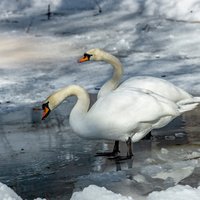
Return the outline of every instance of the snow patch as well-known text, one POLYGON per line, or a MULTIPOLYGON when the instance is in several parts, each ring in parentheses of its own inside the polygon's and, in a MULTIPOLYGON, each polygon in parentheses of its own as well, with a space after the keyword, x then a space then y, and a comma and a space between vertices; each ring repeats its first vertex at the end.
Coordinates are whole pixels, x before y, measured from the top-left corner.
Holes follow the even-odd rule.
POLYGON ((145 13, 149 15, 152 15, 163 16, 167 18, 180 20, 195 21, 199 21, 200 19, 200 12, 199 14, 200 6, 200 2, 197 0, 189 0, 191 1, 185 0, 178 1, 176 0, 161 0, 163 1, 157 0, 147 0, 145 4, 145 13))
POLYGON ((22 200, 22 198, 17 195, 13 190, 6 185, 0 182, 0 199, 3 200, 22 200))
MULTIPOLYGON (((11 188, 4 184, 0 182, 0 200, 24 200, 14 192, 11 188)), ((35 198, 37 199, 33 199, 36 200, 47 200, 43 198, 35 198)))
POLYGON ((73 193, 73 194, 70 200, 103 200, 133 200, 133 198, 129 197, 122 196, 121 194, 117 194, 112 192, 113 191, 108 190, 104 187, 99 187, 95 185, 91 185, 87 187, 82 190, 84 191, 78 192, 73 193))
POLYGON ((195 200, 199 200, 200 198, 200 187, 196 188, 193 188, 189 186, 176 185, 176 186, 168 188, 167 190, 158 192, 156 191, 152 192, 147 198, 147 200, 181 200, 186 200, 190 199, 195 200))

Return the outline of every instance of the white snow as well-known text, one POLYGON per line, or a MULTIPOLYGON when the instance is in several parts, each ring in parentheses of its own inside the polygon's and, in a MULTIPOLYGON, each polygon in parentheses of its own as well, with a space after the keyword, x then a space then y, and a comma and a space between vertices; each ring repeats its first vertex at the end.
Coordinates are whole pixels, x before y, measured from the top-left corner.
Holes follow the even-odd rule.
POLYGON ((200 196, 200 187, 196 188, 193 188, 187 185, 185 186, 180 185, 176 185, 176 186, 166 189, 168 190, 157 192, 155 191, 148 195, 147 200, 181 200, 189 200, 187 199, 195 200, 199 200, 200 196))
MULTIPOLYGON (((180 185, 176 185, 176 186, 168 188, 167 190, 159 192, 157 191, 153 192, 147 196, 146 200, 189 200, 187 199, 195 200, 199 200, 200 196, 200 187, 196 188, 193 188, 187 185, 186 186, 180 185)), ((92 199, 101 200, 134 200, 130 197, 121 196, 120 194, 116 194, 111 191, 107 190, 103 187, 99 187, 94 185, 91 185, 86 188, 82 189, 84 190, 80 192, 75 192, 70 200, 94 200, 92 199)))
MULTIPOLYGON (((200 69, 198 65, 200 60, 199 55, 200 50, 199 39, 200 29, 197 24, 181 23, 166 20, 164 15, 157 17, 157 11, 153 17, 143 15, 148 9, 152 11, 153 2, 148 4, 142 1, 136 1, 126 0, 113 3, 115 1, 98 1, 98 5, 102 6, 102 13, 98 14, 97 4, 95 1, 89 0, 83 3, 77 0, 73 1, 13 1, 2 0, 0 5, 5 14, 0 13, 1 21, 0 26, 1 30, 0 39, 0 67, 1 73, 0 77, 3 86, 0 98, 0 102, 12 101, 15 95, 15 104, 41 102, 51 91, 68 84, 79 84, 85 87, 90 92, 94 93, 97 86, 101 86, 103 82, 107 79, 112 69, 107 63, 94 63, 78 64, 77 59, 87 50, 91 48, 98 47, 110 52, 119 57, 124 67, 124 75, 123 80, 135 75, 147 75, 159 77, 164 76, 164 78, 172 82, 193 94, 200 94, 200 69), (52 12, 58 12, 62 16, 54 16, 48 21, 45 15, 46 11, 43 7, 49 3, 52 5, 52 12), (48 86, 49 90, 43 90, 48 86), (78 6, 84 6, 82 9, 78 6)), ((189 5, 199 5, 199 1, 193 2, 189 5)), ((166 0, 158 3, 165 7, 166 0)), ((175 5, 171 10, 177 10, 175 5)), ((166 9, 166 13, 172 11, 166 9)), ((176 11, 177 16, 180 13, 176 11)))
POLYGON ((17 195, 13 190, 4 184, 0 182, 0 199, 3 200, 22 200, 22 198, 17 195))
MULTIPOLYGON (((0 199, 3 200, 22 200, 22 198, 16 194, 13 190, 6 185, 0 182, 0 199)), ((37 199, 33 199, 36 200, 47 200, 43 198, 35 198, 37 199)))
MULTIPOLYGON (((199 200, 200 194, 200 187, 196 188, 193 188, 187 185, 186 186, 180 185, 176 185, 176 186, 168 188, 167 190, 161 191, 155 191, 151 193, 147 196, 146 200, 169 200, 167 199, 174 200, 186 200, 190 199, 195 200, 199 200)), ((122 196, 121 194, 117 194, 111 191, 106 189, 105 187, 100 187, 95 185, 91 185, 78 192, 74 192, 70 200, 94 200, 92 199, 101 200, 134 200, 132 197, 128 196, 122 196)), ((8 187, 4 184, 0 183, 0 199, 3 200, 22 200, 22 198, 17 195, 12 189, 8 187)), ((37 198, 34 200, 44 200, 46 199, 37 198)))
MULTIPOLYGON (((56 0, 8 0, 0 0, 0 30, 0 88, 1 122, 9 122, 11 113, 13 118, 20 119, 20 122, 30 122, 30 112, 24 113, 24 109, 40 104, 52 91, 68 84, 78 84, 83 86, 91 93, 97 92, 94 87, 101 86, 111 73, 111 67, 104 63, 94 63, 78 64, 77 60, 87 50, 96 47, 106 50, 118 57, 124 66, 124 80, 134 75, 148 75, 163 78, 170 81, 194 95, 200 95, 200 36, 200 11, 200 1, 196 0, 145 0, 112 0, 108 1, 104 0, 70 0, 66 1, 56 0), (46 15, 48 4, 52 5, 50 10, 55 14, 48 21, 46 15), (19 109, 22 114, 16 116, 12 113, 14 109, 19 109), (102 12, 98 13, 101 6, 102 12)), ((191 174, 200 163, 192 158, 199 157, 200 152, 183 152, 179 155, 175 154, 179 158, 190 160, 185 164, 181 161, 177 163, 175 159, 166 164, 172 154, 167 148, 162 148, 161 153, 157 157, 165 164, 161 165, 152 165, 157 160, 150 158, 145 161, 152 166, 141 166, 141 173, 133 176, 134 180, 139 184, 146 182, 144 174, 154 178, 166 180, 171 177, 175 185, 191 174)), ((147 200, 200 199, 200 187, 194 188, 187 186, 177 185, 166 190, 152 192, 147 196, 147 200)), ((87 199, 113 199, 124 200, 133 198, 124 196, 94 185, 90 185, 81 191, 73 194, 72 200, 87 199)), ((4 200, 21 199, 16 193, 1 182, 0 187, 0 199, 4 200)))
POLYGON ((189 0, 191 1, 185 0, 178 1, 176 0, 161 0, 163 1, 155 0, 147 0, 145 4, 146 12, 146 14, 153 15, 164 16, 167 18, 179 20, 195 21, 199 21, 200 19, 200 15, 199 11, 200 7, 200 2, 196 0, 189 0))
POLYGON ((104 187, 100 187, 93 185, 91 185, 86 188, 84 188, 82 192, 77 192, 73 193, 73 194, 70 200, 95 200, 93 199, 100 200, 133 200, 131 197, 127 197, 123 196, 120 194, 116 194, 111 191, 108 190, 104 187))

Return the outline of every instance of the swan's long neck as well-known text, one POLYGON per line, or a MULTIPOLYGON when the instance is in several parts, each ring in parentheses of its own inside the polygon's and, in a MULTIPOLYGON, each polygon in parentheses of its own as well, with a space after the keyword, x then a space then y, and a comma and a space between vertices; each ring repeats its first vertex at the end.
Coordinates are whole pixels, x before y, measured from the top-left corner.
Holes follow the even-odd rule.
POLYGON ((71 86, 66 87, 56 92, 49 97, 47 101, 51 102, 52 109, 56 108, 56 107, 64 101, 67 97, 71 96, 75 96, 77 97, 77 101, 70 114, 70 124, 74 127, 74 123, 71 124, 71 122, 76 121, 77 121, 77 123, 81 122, 87 113, 87 112, 89 108, 90 101, 89 96, 86 90, 79 86, 75 85, 71 85, 71 86))
POLYGON ((88 110, 90 102, 89 96, 86 90, 83 88, 79 86, 75 85, 70 85, 52 94, 49 98, 54 108, 58 106, 60 104, 67 98, 70 96, 75 96, 77 97, 77 101, 72 111, 74 110, 78 110, 80 114, 81 113, 86 113, 88 110))
POLYGON ((86 90, 79 86, 75 85, 71 85, 60 90, 51 95, 47 100, 48 101, 51 103, 52 109, 53 109, 63 102, 67 97, 71 96, 75 96, 77 97, 77 101, 74 107, 72 108, 69 119, 69 122, 72 128, 75 132, 81 136, 84 136, 84 133, 88 131, 87 127, 87 123, 85 123, 85 121, 87 114, 89 108, 90 100, 89 96, 86 90))
POLYGON ((111 91, 117 88, 120 82, 121 77, 123 73, 123 70, 121 62, 120 63, 119 59, 112 55, 105 52, 103 52, 102 55, 102 60, 103 60, 108 63, 111 64, 114 69, 113 73, 112 78, 105 83, 101 88, 98 94, 98 98, 105 95, 111 91))

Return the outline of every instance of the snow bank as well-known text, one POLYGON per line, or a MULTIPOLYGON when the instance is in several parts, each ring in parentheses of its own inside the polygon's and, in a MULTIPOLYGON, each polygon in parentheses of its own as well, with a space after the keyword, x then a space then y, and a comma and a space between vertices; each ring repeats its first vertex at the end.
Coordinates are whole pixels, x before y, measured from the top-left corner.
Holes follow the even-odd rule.
MULTIPOLYGON (((146 199, 149 200, 186 200, 190 199, 195 200, 199 200, 200 196, 200 187, 196 188, 193 188, 187 185, 185 186, 181 185, 177 185, 168 189, 164 191, 155 191, 149 194, 146 199)), ((126 197, 119 194, 116 194, 111 191, 110 191, 103 187, 99 187, 94 185, 90 185, 82 191, 73 193, 71 200, 94 200, 92 199, 101 200, 133 200, 132 197, 126 197)))
POLYGON ((157 192, 152 192, 147 198, 147 200, 181 200, 189 200, 187 199, 195 200, 199 200, 200 198, 200 187, 196 188, 193 188, 187 185, 185 186, 180 185, 176 185, 176 186, 166 189, 168 190, 157 192))
MULTIPOLYGON (((6 185, 0 182, 0 200, 22 200, 22 198, 16 194, 13 190, 6 185)), ((37 200, 44 200, 46 199, 36 198, 38 199, 34 199, 37 200)))
POLYGON ((87 187, 82 190, 84 191, 78 192, 73 193, 73 194, 70 200, 103 200, 134 200, 130 197, 127 197, 123 196, 120 194, 116 194, 111 191, 110 191, 103 187, 99 187, 95 185, 91 185, 87 187))
POLYGON ((186 20, 195 21, 200 20, 200 2, 197 0, 183 0, 179 1, 175 0, 145 0, 147 1, 141 0, 122 0, 124 1, 116 0, 112 0, 108 1, 104 0, 84 0, 84 4, 82 0, 67 1, 59 0, 29 0, 31 1, 23 0, 8 0, 10 1, 5 0, 1 0, 0 3, 1 15, 7 15, 11 13, 28 9, 37 10, 47 10, 47 7, 50 3, 52 10, 86 10, 97 9, 101 8, 104 12, 113 10, 124 11, 128 13, 134 13, 139 11, 140 12, 144 11, 145 14, 150 15, 156 15, 163 16, 167 18, 182 20, 186 20))
MULTIPOLYGON (((17 11, 21 11, 26 9, 29 8, 37 10, 38 9, 47 9, 47 6, 50 5, 53 10, 77 10, 83 10, 93 9, 98 6, 98 5, 97 1, 93 0, 84 0, 84 2, 81 0, 68 1, 58 0, 29 0, 31 1, 23 0, 8 0, 10 1, 5 0, 1 0, 0 3, 0 9, 5 12, 6 11, 11 11, 9 12, 17 11)), ((98 1, 99 3, 102 1, 98 1)))
POLYGON ((0 1, 0 7, 1 11, 5 12, 6 10, 13 11, 25 9, 26 7, 30 7, 31 5, 31 1, 24 0, 16 1, 18 0, 13 0, 5 1, 7 0, 4 0, 0 1))
POLYGON ((147 0, 144 7, 145 7, 145 13, 149 15, 159 15, 164 16, 164 17, 173 19, 182 20, 195 21, 200 20, 200 11, 199 13, 200 7, 200 2, 197 0, 189 0, 191 1, 185 0, 178 1, 176 0, 161 0, 163 1, 157 0, 147 0))
POLYGON ((21 1, 15 0, 8 0, 10 1, 5 0, 1 0, 0 3, 0 10, 2 11, 0 15, 4 17, 7 17, 14 13, 18 13, 21 14, 21 12, 25 12, 29 13, 41 11, 47 11, 48 5, 52 6, 51 7, 51 11, 64 10, 86 10, 93 9, 97 7, 97 5, 96 1, 92 0, 85 0, 84 2, 81 0, 68 1, 56 0, 29 0, 31 1, 23 0, 19 0, 21 1))
POLYGON ((108 1, 104 0, 84 0, 84 2, 81 0, 68 1, 58 0, 29 0, 31 1, 23 0, 11 0, 9 1, 5 0, 1 0, 0 3, 0 8, 3 12, 0 15, 6 16, 15 12, 28 11, 47 10, 48 5, 51 5, 51 9, 52 11, 75 10, 83 11, 84 10, 92 10, 97 9, 97 10, 101 9, 103 12, 108 11, 117 10, 124 11, 128 11, 133 13, 137 12, 139 8, 139 4, 138 1, 134 1, 126 0, 122 1, 118 0, 112 0, 108 1))
MULTIPOLYGON (((176 185, 176 186, 168 188, 167 190, 163 191, 155 191, 149 194, 146 199, 149 200, 186 200, 190 199, 195 200, 199 200, 200 196, 200 186, 197 188, 193 188, 187 185, 186 186, 180 185, 176 185)), ((78 192, 74 192, 70 200, 122 200, 135 200, 131 197, 127 197, 120 194, 113 193, 112 191, 108 190, 104 187, 100 187, 95 185, 91 185, 78 192)), ((22 198, 17 195, 13 190, 4 184, 0 182, 0 199, 3 200, 22 200, 22 198)), ((34 200, 44 200, 46 199, 37 198, 34 200)))
POLYGON ((22 198, 17 195, 13 190, 4 184, 0 182, 0 199, 3 200, 22 200, 22 198))

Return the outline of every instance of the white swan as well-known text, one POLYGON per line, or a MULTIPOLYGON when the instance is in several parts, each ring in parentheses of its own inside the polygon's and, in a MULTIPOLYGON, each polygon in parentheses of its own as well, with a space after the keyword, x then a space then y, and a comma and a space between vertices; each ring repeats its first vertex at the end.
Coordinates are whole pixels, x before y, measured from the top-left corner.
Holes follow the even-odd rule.
POLYGON ((86 52, 83 57, 79 60, 79 62, 83 62, 91 60, 98 61, 104 61, 110 63, 114 69, 112 78, 105 83, 101 88, 98 94, 98 97, 103 96, 110 92, 118 87, 119 88, 134 87, 132 88, 144 89, 149 90, 166 98, 174 102, 177 102, 184 99, 191 99, 194 97, 182 89, 167 81, 163 79, 149 76, 137 76, 130 78, 122 83, 120 85, 120 80, 123 74, 123 68, 121 63, 118 58, 100 49, 96 48, 97 49, 92 49, 86 52))
POLYGON ((42 119, 45 119, 49 114, 52 111, 68 97, 73 95, 77 96, 77 101, 70 114, 69 121, 72 128, 79 136, 90 139, 101 139, 121 141, 126 141, 128 146, 128 150, 127 154, 129 159, 132 155, 131 142, 137 142, 153 129, 163 127, 180 114, 197 106, 192 102, 181 102, 177 104, 169 100, 151 92, 140 91, 134 90, 130 88, 121 90, 115 90, 97 100, 93 106, 89 109, 90 100, 87 92, 82 87, 75 85, 70 85, 54 93, 47 98, 42 105, 43 111, 43 115, 42 119))
MULTIPOLYGON (((121 63, 118 58, 100 49, 96 48, 95 49, 88 50, 80 60, 79 58, 79 62, 85 62, 90 60, 93 61, 104 61, 112 65, 113 69, 114 69, 112 77, 103 85, 98 93, 97 98, 101 97, 107 94, 113 90, 117 88, 119 89, 134 88, 144 90, 148 90, 160 95, 176 103, 181 100, 188 100, 193 101, 193 98, 194 97, 182 89, 167 81, 163 79, 158 78, 149 76, 136 76, 128 79, 120 84, 120 80, 123 74, 123 68, 121 63)), ((115 141, 113 152, 115 152, 119 151, 119 142, 115 141)), ((194 99, 195 102, 197 100, 195 99, 194 99)))

